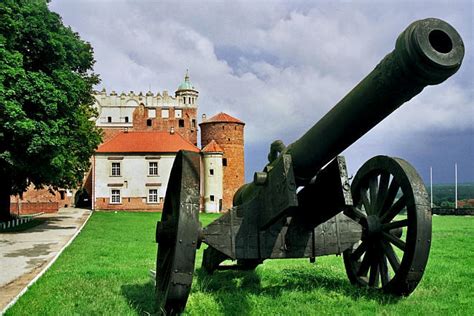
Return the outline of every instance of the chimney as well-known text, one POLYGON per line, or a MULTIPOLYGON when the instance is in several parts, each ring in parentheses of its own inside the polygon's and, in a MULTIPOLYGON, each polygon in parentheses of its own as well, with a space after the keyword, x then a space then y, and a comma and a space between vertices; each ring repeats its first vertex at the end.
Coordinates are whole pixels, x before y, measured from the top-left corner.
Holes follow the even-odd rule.
POLYGON ((206 113, 202 114, 202 122, 206 121, 206 114, 204 114, 206 113))
POLYGON ((171 127, 170 129, 170 133, 172 136, 175 132, 175 131, 174 127, 171 127))

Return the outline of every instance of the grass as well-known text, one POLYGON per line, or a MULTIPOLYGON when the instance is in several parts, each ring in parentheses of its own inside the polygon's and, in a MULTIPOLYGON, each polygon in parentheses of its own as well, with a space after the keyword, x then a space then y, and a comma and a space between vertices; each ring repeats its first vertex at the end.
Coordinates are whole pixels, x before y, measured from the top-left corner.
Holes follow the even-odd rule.
MULTIPOLYGON (((209 277, 199 268, 202 257, 202 248, 198 253, 192 290, 186 309, 186 315, 295 315, 299 314, 312 315, 328 314, 349 315, 369 314, 386 315, 474 315, 474 242, 474 217, 446 217, 434 216, 433 221, 433 242, 427 270, 419 286, 410 297, 401 299, 385 296, 373 291, 352 287, 347 279, 341 257, 332 256, 317 258, 316 264, 310 264, 307 259, 287 260, 268 260, 254 271, 220 271, 209 277)), ((149 270, 154 268, 156 249, 154 238, 155 223, 160 215, 147 213, 109 213, 95 212, 79 236, 64 252, 48 272, 8 311, 5 315, 69 315, 73 314, 90 315, 100 314, 127 315, 148 314, 153 312, 154 287, 149 276, 149 270)), ((204 226, 217 217, 212 215, 202 215, 201 220, 204 226)))

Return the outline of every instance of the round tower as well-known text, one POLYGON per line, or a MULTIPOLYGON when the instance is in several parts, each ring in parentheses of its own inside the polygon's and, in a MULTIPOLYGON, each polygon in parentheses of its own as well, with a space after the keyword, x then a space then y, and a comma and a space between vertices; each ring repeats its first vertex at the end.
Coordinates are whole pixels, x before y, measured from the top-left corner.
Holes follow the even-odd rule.
POLYGON ((220 113, 210 118, 205 120, 203 114, 203 121, 200 125, 201 129, 201 146, 204 148, 214 140, 219 145, 223 152, 222 158, 223 180, 223 211, 231 207, 234 193, 243 185, 245 180, 244 167, 244 127, 245 123, 225 113, 220 113))
POLYGON ((203 202, 204 212, 208 213, 209 212, 216 213, 223 210, 223 170, 222 165, 223 149, 213 140, 203 148, 201 152, 203 159, 203 192, 203 202))

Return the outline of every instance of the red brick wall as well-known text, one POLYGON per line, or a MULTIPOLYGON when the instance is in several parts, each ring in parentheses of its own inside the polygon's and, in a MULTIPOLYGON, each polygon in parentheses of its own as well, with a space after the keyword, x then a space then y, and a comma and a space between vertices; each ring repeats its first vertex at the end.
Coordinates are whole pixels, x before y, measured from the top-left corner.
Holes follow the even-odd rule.
POLYGON ((89 195, 90 196, 92 196, 92 192, 93 188, 92 181, 93 175, 92 168, 92 164, 89 170, 86 175, 83 185, 83 187, 89 195))
POLYGON ((125 210, 130 211, 128 210, 147 211, 162 211, 163 203, 155 204, 149 204, 142 201, 145 200, 146 202, 146 198, 136 197, 122 197, 122 204, 110 204, 109 201, 110 201, 109 197, 98 197, 95 201, 95 210, 105 210, 118 211, 125 210))
MULTIPOLYGON (((43 206, 47 207, 47 210, 43 212, 49 212, 52 210, 53 206, 46 206, 52 203, 55 205, 54 207, 56 212, 60 208, 68 206, 72 206, 73 202, 73 196, 69 197, 64 190, 60 190, 64 192, 62 196, 60 192, 56 191, 50 192, 49 189, 41 189, 37 190, 31 185, 22 195, 22 199, 18 196, 10 196, 10 204, 17 203, 21 204, 20 208, 22 209, 23 205, 30 204, 36 204, 41 205, 37 207, 43 206)), ((14 207, 14 211, 17 211, 17 207, 14 207)), ((36 206, 26 206, 32 208, 36 206)))
POLYGON ((102 143, 103 141, 103 143, 109 140, 119 133, 125 130, 124 129, 123 127, 121 128, 102 128, 103 132, 104 132, 103 137, 102 143))
POLYGON ((20 202, 20 205, 16 202, 11 202, 10 207, 10 213, 15 214, 24 215, 31 214, 35 214, 43 212, 46 213, 54 213, 58 211, 59 207, 59 202, 20 202))
POLYGON ((148 111, 142 104, 136 108, 133 113, 133 130, 146 130, 169 131, 174 126, 175 131, 182 135, 186 139, 196 146, 197 144, 197 122, 196 124, 197 108, 182 108, 182 118, 184 121, 184 127, 179 127, 179 118, 175 118, 175 108, 169 108, 169 118, 162 118, 161 113, 161 108, 156 108, 156 118, 148 118, 148 111), (152 126, 147 126, 147 120, 152 119, 152 126), (194 128, 193 125, 193 119, 194 121, 194 128))
POLYGON ((221 122, 219 123, 207 123, 201 124, 201 146, 205 147, 211 140, 215 140, 222 148, 224 152, 223 158, 227 159, 227 166, 224 166, 223 179, 223 205, 224 211, 232 206, 232 202, 235 192, 245 183, 244 162, 244 125, 236 123, 228 123, 221 122))

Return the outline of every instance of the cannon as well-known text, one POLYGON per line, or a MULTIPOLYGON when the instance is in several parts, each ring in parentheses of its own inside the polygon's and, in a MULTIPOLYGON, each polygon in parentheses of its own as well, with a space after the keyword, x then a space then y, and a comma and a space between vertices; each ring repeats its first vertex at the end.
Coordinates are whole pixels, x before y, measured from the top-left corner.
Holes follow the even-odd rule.
POLYGON ((368 160, 358 171, 350 184, 344 156, 339 154, 404 103, 420 93, 426 86, 439 84, 455 73, 460 67, 464 54, 464 47, 461 37, 451 25, 439 19, 429 18, 411 23, 397 38, 394 50, 382 59, 375 69, 300 138, 287 147, 279 140, 271 144, 267 164, 262 171, 254 174, 253 182, 244 185, 234 194, 233 207, 203 229, 199 223, 200 199, 200 157, 197 153, 181 151, 176 156, 167 189, 161 221, 157 222, 156 239, 158 245, 156 273, 156 301, 158 310, 166 314, 177 314, 184 310, 192 283, 196 251, 203 242, 208 245, 203 254, 202 268, 209 273, 222 269, 254 269, 266 259, 307 258, 313 263, 316 257, 341 253, 350 283, 376 289, 392 295, 406 296, 413 292, 424 273, 431 245, 431 209, 424 183, 414 168, 403 159, 385 156, 377 156, 368 160), (223 265, 225 260, 233 260, 233 265, 223 265))

